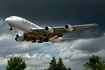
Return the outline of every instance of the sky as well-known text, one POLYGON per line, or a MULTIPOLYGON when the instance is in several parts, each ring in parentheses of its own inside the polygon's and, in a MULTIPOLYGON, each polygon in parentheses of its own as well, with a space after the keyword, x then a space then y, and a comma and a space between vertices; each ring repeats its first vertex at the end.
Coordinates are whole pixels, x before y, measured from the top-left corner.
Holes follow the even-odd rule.
POLYGON ((82 70, 84 69, 83 64, 87 62, 89 57, 94 54, 94 55, 98 55, 101 57, 101 61, 105 60, 105 1, 103 0, 0 0, 0 69, 5 70, 6 64, 7 66, 7 61, 10 58, 15 56, 23 58, 25 61, 27 65, 27 69, 30 70, 31 70, 31 66, 36 66, 37 68, 37 70, 43 70, 49 67, 49 63, 52 57, 54 55, 58 62, 58 57, 62 57, 64 64, 66 67, 70 67, 71 69, 82 70), (82 29, 78 30, 78 32, 69 33, 63 36, 63 38, 78 38, 78 40, 63 42, 65 43, 53 43, 55 44, 49 43, 45 43, 39 44, 41 43, 22 42, 16 42, 15 39, 16 34, 23 34, 23 32, 19 30, 14 28, 13 32, 9 30, 10 26, 9 28, 8 24, 4 21, 4 19, 10 16, 18 16, 26 19, 38 25, 43 27, 48 26, 54 27, 55 26, 63 26, 67 24, 74 25, 89 24, 94 23, 98 24, 98 27, 94 27, 82 29))

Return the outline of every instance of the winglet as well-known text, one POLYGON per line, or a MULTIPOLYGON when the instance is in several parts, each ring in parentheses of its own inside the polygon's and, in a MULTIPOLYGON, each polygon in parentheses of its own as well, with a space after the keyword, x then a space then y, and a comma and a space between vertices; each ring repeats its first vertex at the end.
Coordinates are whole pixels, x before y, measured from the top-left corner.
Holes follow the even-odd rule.
POLYGON ((97 25, 98 27, 98 24, 97 25))
POLYGON ((93 24, 93 25, 98 26, 98 24, 94 23, 93 24))

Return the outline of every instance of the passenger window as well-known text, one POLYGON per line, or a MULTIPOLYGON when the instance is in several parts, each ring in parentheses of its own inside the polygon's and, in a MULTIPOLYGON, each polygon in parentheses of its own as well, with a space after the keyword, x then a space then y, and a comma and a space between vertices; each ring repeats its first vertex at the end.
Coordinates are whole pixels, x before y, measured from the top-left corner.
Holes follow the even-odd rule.
POLYGON ((23 18, 22 20, 23 24, 25 21, 23 18))

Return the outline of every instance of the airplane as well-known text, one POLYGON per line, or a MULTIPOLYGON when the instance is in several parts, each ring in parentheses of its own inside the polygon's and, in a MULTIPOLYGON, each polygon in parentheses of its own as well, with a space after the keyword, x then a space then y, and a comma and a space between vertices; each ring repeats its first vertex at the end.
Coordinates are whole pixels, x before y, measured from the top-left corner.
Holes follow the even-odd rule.
POLYGON ((53 27, 47 26, 44 28, 41 27, 23 18, 16 16, 11 16, 5 19, 6 23, 10 26, 10 31, 14 29, 12 27, 16 28, 23 31, 24 32, 23 35, 19 34, 17 34, 15 40, 18 42, 23 42, 24 41, 31 42, 35 43, 34 42, 38 41, 38 43, 48 42, 57 43, 62 43, 66 41, 73 40, 77 40, 77 38, 66 39, 62 39, 63 34, 70 33, 68 32, 72 33, 73 31, 77 31, 79 29, 90 27, 94 26, 98 26, 98 24, 92 24, 78 25, 72 25, 72 26, 68 24, 64 25, 66 26, 53 27))

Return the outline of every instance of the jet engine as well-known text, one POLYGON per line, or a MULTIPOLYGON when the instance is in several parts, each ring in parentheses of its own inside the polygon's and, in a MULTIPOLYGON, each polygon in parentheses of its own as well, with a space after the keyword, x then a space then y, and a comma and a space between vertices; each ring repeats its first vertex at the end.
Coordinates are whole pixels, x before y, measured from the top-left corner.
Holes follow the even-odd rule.
POLYGON ((73 27, 71 25, 67 24, 67 26, 66 24, 64 28, 68 31, 73 31, 73 27))
POLYGON ((49 33, 53 33, 54 31, 51 27, 47 26, 45 27, 45 31, 49 33))
POLYGON ((15 40, 18 42, 22 42, 24 38, 21 34, 17 34, 15 40))

